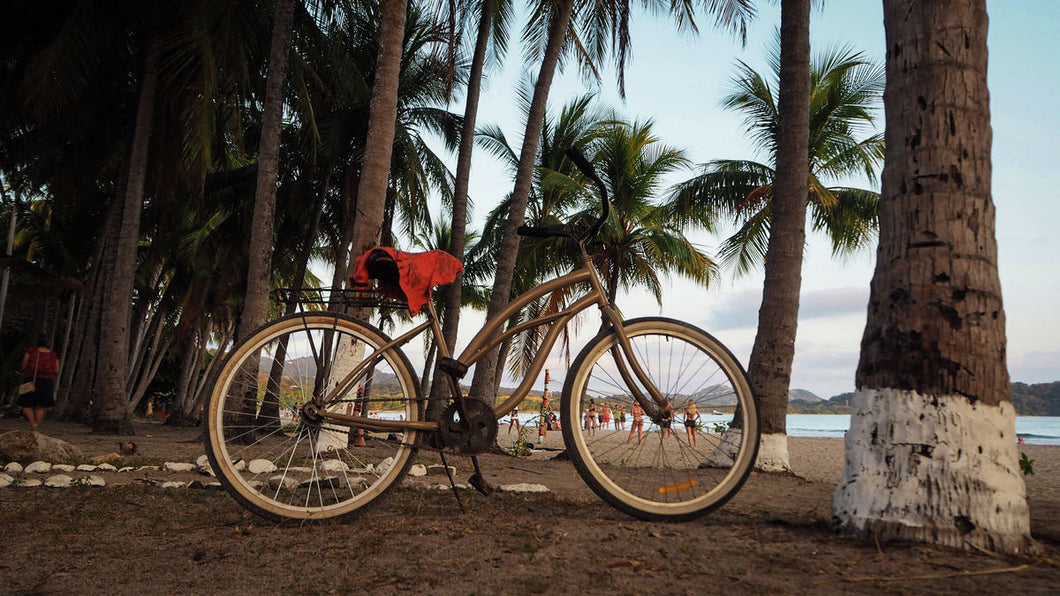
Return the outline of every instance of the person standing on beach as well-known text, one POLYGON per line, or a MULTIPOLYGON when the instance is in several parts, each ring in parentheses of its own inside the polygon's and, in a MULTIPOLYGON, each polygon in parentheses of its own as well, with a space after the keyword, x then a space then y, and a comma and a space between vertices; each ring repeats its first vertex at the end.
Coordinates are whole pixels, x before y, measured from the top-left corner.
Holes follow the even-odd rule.
POLYGON ((597 408, 594 399, 590 399, 588 407, 585 414, 585 428, 588 432, 588 436, 594 436, 598 421, 597 416, 597 408))
POLYGON ((55 378, 59 371, 59 362, 57 354, 47 347, 47 337, 43 334, 38 337, 35 346, 28 349, 21 362, 23 382, 34 382, 34 390, 18 397, 18 404, 21 408, 33 431, 37 430, 43 420, 47 408, 53 407, 55 403, 54 396, 55 378))
POLYGON ((684 411, 684 424, 688 441, 690 447, 696 446, 698 442, 697 433, 698 426, 701 415, 697 409, 694 401, 689 400, 684 411))
POLYGON ((600 429, 606 430, 609 423, 610 423, 612 416, 612 411, 610 405, 605 402, 601 404, 600 413, 600 420, 601 424, 600 429))
POLYGON ((632 421, 629 435, 627 439, 627 445, 631 442, 634 432, 637 434, 638 444, 642 443, 642 434, 644 410, 637 402, 634 402, 631 409, 632 421))
POLYGON ((513 409, 510 415, 510 418, 508 430, 508 434, 510 434, 512 429, 513 424, 517 430, 521 432, 521 426, 520 421, 518 417, 518 408, 513 409))
POLYGON ((539 431, 538 444, 542 443, 545 439, 547 435, 547 430, 549 429, 552 412, 551 408, 549 404, 549 399, 546 391, 545 395, 543 397, 539 412, 539 431))

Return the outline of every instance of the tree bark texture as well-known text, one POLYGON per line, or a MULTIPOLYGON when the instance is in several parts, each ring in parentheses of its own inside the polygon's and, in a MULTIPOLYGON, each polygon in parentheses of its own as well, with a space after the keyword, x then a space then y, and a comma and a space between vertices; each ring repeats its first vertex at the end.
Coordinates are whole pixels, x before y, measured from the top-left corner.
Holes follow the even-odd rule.
MULTIPOLYGON (((786 430, 786 414, 798 319, 808 191, 810 53, 809 38, 810 0, 784 0, 782 4, 780 84, 778 102, 778 147, 770 234, 765 263, 765 277, 757 331, 748 365, 748 375, 753 394, 758 401, 763 435, 784 435, 786 430)), ((789 468, 785 439, 768 441, 770 449, 760 450, 756 467, 767 470, 780 470, 789 468)))
POLYGON ((129 351, 131 320, 130 304, 132 304, 140 223, 157 87, 159 50, 155 42, 149 50, 146 58, 129 161, 127 181, 120 211, 120 229, 112 252, 113 266, 103 268, 111 273, 104 299, 102 334, 100 343, 101 395, 94 412, 93 428, 95 432, 122 434, 134 434, 126 409, 128 398, 126 391, 129 371, 129 351))
POLYGON ((885 0, 887 85, 885 95, 887 153, 882 178, 880 241, 856 380, 851 426, 846 439, 846 466, 832 506, 838 525, 848 533, 886 540, 909 540, 1014 553, 1033 549, 1024 486, 1017 460, 1015 416, 1010 400, 991 188, 991 136, 987 79, 987 18, 985 0, 885 0))
POLYGON ((994 229, 995 211, 991 196, 991 134, 987 82, 986 13, 983 1, 963 0, 959 2, 887 2, 887 87, 885 93, 887 156, 883 172, 879 246, 868 319, 857 375, 858 387, 892 387, 939 395, 958 394, 993 405, 1010 398, 1001 296, 994 229))
MULTIPOLYGON (((573 0, 562 0, 557 6, 549 27, 548 40, 532 98, 522 144, 515 183, 499 250, 495 279, 486 318, 495 317, 508 303, 511 297, 514 273, 520 240, 516 230, 523 223, 536 163, 536 158, 544 122, 549 91, 573 14, 573 0)), ((497 350, 493 350, 477 362, 470 392, 472 398, 491 403, 495 397, 497 372, 499 366, 497 350)))
POLYGON ((370 106, 370 114, 364 156, 356 198, 356 206, 352 234, 352 250, 347 269, 347 276, 351 273, 354 259, 379 242, 385 204, 396 124, 398 91, 407 7, 407 0, 385 0, 382 9, 380 44, 370 106))
POLYGON ((293 18, 293 0, 277 0, 272 33, 269 63, 262 117, 262 130, 258 157, 256 187, 248 254, 248 268, 245 300, 238 331, 238 338, 247 337, 258 327, 266 322, 272 267, 274 225, 277 188, 278 158, 284 99, 284 91, 293 18))
MULTIPOLYGON (((451 235, 448 252, 462 261, 466 251, 467 198, 476 124, 484 65, 493 19, 493 2, 482 2, 482 8, 466 93, 464 114, 454 186, 451 235)), ((443 316, 443 339, 450 353, 454 351, 458 334, 462 296, 463 273, 459 273, 455 280, 443 290, 444 307, 443 316)), ((447 387, 444 377, 432 374, 431 401, 428 405, 428 415, 441 408, 441 400, 447 387)), ((428 376, 429 368, 424 370, 424 377, 428 376)))

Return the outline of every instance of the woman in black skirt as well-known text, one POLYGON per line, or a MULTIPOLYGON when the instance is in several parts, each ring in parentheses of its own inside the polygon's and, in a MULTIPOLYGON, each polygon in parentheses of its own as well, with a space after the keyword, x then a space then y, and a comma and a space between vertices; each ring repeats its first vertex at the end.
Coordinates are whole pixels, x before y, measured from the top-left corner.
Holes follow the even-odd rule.
POLYGON ((28 349, 22 360, 22 370, 23 382, 33 382, 35 386, 34 390, 21 395, 18 400, 18 404, 22 409, 25 416, 30 423, 32 430, 36 431, 43 420, 46 409, 55 405, 54 392, 56 375, 59 371, 59 362, 57 354, 47 347, 47 337, 41 334, 38 338, 36 345, 28 349))

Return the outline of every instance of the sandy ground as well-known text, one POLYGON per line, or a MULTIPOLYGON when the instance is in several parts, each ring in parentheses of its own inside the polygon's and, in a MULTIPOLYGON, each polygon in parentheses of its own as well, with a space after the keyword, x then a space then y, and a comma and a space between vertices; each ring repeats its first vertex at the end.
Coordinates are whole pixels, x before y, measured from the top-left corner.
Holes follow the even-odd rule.
MULTIPOLYGON (((138 474, 108 474, 106 489, 0 489, 0 525, 11 539, 0 542, 0 584, 6 593, 171 593, 191 591, 246 594, 283 590, 299 593, 351 593, 368 588, 380 593, 646 593, 858 593, 945 594, 1018 592, 1022 594, 1054 593, 1060 579, 1060 447, 1028 445, 1020 449, 1035 461, 1035 474, 1026 478, 1033 534, 1045 550, 1043 557, 1005 557, 912 545, 860 544, 830 532, 831 496, 842 470, 842 440, 790 437, 791 464, 798 476, 753 474, 739 494, 719 510, 694 523, 664 524, 635 521, 605 505, 587 488, 569 462, 551 459, 562 449, 561 433, 551 432, 530 457, 482 456, 483 472, 494 485, 523 482, 547 485, 551 492, 544 495, 464 494, 465 515, 448 491, 398 490, 352 521, 324 526, 273 524, 250 515, 223 492, 163 489, 134 481, 138 474)), ((137 422, 135 437, 97 436, 81 425, 46 420, 42 432, 80 445, 86 456, 115 452, 121 439, 138 443, 137 463, 192 462, 202 453, 201 430, 137 422)), ((0 432, 26 428, 23 420, 0 418, 0 432)), ((471 473, 469 459, 450 457, 462 479, 471 473)), ((151 472, 151 479, 189 480, 198 476, 151 472)), ((498 440, 503 446, 517 437, 502 426, 498 440)), ((432 464, 438 455, 421 450, 419 461, 432 464)))

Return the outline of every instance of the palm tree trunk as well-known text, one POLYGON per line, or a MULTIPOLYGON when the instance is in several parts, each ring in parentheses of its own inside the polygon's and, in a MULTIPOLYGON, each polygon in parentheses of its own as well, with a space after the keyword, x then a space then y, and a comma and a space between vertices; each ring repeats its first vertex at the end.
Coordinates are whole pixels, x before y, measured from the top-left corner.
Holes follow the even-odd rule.
POLYGON ((113 266, 103 268, 111 274, 104 300, 102 327, 106 331, 100 341, 101 391, 93 422, 94 432, 118 434, 134 434, 126 409, 128 397, 125 391, 129 367, 130 315, 129 306, 132 302, 140 224, 147 167, 147 161, 153 120, 158 74, 158 45, 155 41, 149 50, 146 59, 128 168, 128 176, 120 212, 120 230, 113 250, 107 253, 113 257, 113 266))
MULTIPOLYGON (((466 92, 466 99, 454 186, 451 235, 448 253, 463 261, 466 249, 467 198, 477 116, 485 58, 491 31, 494 3, 485 0, 482 4, 482 9, 466 92)), ((454 281, 442 290, 444 303, 442 327, 444 341, 451 353, 455 348, 458 333, 462 295, 463 274, 461 272, 454 281)), ((428 420, 441 406, 441 401, 447 386, 443 376, 435 374, 430 394, 432 399, 428 403, 428 420)), ((428 376, 429 369, 425 369, 424 376, 428 376)))
POLYGON ((407 0, 383 0, 380 45, 370 107, 370 115, 360 182, 357 192, 357 211, 353 226, 351 259, 347 269, 347 277, 352 271, 353 257, 358 256, 379 242, 386 199, 393 144, 396 127, 398 85, 399 81, 407 6, 407 0))
POLYGON ((257 179, 248 255, 247 291, 237 333, 239 338, 246 337, 266 320, 272 268, 273 241, 279 147, 289 46, 293 19, 293 0, 277 0, 273 26, 259 149, 257 179))
POLYGON ((994 205, 991 196, 991 134, 987 77, 987 17, 985 0, 884 0, 887 47, 885 104, 887 153, 882 178, 880 240, 858 370, 842 480, 834 495, 833 512, 844 532, 876 539, 925 542, 959 548, 1018 554, 1033 550, 1024 483, 1019 473, 1015 413, 1011 403, 1006 359, 1005 322, 997 264, 994 205))
MULTIPOLYGON (((501 244, 499 248, 495 280, 486 318, 495 317, 509 302, 513 283, 514 271, 519 245, 519 239, 516 230, 523 222, 533 178, 540 139, 545 117, 548 95, 573 12, 573 0, 560 0, 549 27, 548 41, 538 76, 527 120, 508 217, 505 223, 501 244)), ((492 403, 497 386, 498 353, 495 349, 477 363, 470 392, 471 397, 487 403, 492 403)))
POLYGON ((791 373, 797 329, 808 190, 810 18, 810 0, 784 0, 782 4, 781 27, 781 57, 778 114, 779 121, 776 175, 772 205, 773 214, 765 266, 765 277, 757 331, 748 365, 748 376, 752 391, 758 402, 761 419, 762 439, 755 468, 766 471, 790 471, 785 431, 791 373))
MULTIPOLYGON (((7 237, 5 255, 12 256, 19 203, 17 192, 13 191, 14 195, 9 220, 9 227, 7 237)), ((5 267, 0 282, 0 326, 2 326, 10 275, 10 267, 5 267)), ((3 183, 0 181, 0 195, 4 195, 3 188, 3 183)), ((4 196, 2 201, 6 202, 6 196, 4 196)))

